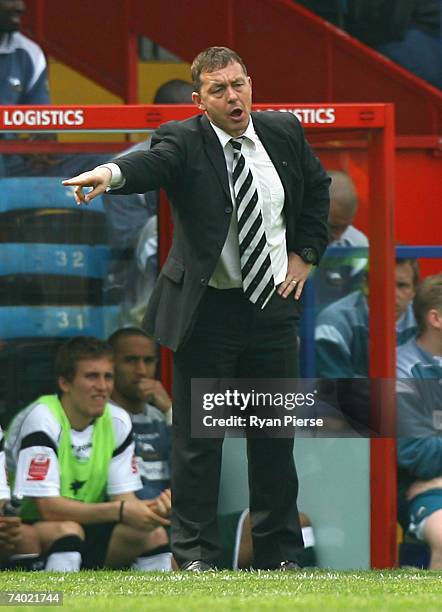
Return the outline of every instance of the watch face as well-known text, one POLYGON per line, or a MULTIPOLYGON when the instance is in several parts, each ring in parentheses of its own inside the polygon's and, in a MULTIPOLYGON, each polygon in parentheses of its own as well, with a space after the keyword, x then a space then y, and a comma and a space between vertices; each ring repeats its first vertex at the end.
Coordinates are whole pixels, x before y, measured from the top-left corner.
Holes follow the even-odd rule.
POLYGON ((303 260, 307 263, 314 264, 316 264, 317 260, 317 258, 316 251, 312 248, 304 248, 301 252, 301 256, 303 260))

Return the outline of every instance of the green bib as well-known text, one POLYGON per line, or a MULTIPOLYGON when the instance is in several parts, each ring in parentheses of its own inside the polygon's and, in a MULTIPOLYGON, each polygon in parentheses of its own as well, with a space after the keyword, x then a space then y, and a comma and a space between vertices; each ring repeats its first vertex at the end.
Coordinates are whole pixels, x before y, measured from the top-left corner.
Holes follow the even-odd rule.
MULTIPOLYGON (((56 395, 41 396, 36 402, 44 404, 48 407, 60 425, 62 429, 58 447, 58 458, 60 473, 60 496, 88 503, 97 503, 105 500, 109 466, 116 445, 110 408, 106 405, 103 415, 95 420, 93 425, 92 446, 89 458, 85 460, 80 460, 73 455, 71 436, 71 427, 65 411, 56 395)), ((22 517, 27 520, 37 520, 39 516, 35 503, 29 498, 24 501, 22 508, 22 517)))

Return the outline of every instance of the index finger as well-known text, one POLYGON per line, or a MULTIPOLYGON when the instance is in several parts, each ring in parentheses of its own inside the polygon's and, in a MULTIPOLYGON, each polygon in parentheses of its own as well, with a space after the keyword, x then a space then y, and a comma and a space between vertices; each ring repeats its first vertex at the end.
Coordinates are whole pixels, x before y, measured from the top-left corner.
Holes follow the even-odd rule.
POLYGON ((62 183, 65 186, 94 186, 95 179, 90 172, 86 172, 71 178, 63 180, 62 183))

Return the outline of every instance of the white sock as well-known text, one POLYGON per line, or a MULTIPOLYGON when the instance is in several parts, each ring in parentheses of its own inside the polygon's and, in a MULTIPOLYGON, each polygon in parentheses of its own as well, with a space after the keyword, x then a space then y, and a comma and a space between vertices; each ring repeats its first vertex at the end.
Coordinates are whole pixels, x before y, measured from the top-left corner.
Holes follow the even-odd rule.
POLYGON ((80 570, 81 562, 82 561, 81 554, 77 551, 65 551, 63 552, 55 552, 49 555, 46 562, 45 571, 74 572, 80 570))
POLYGON ((305 548, 314 547, 315 543, 314 532, 313 534, 313 529, 311 526, 307 526, 302 528, 302 533, 303 537, 304 545, 305 548))
POLYGON ((172 567, 172 552, 165 552, 149 556, 142 556, 137 558, 132 565, 132 569, 135 569, 141 571, 171 571, 172 567))

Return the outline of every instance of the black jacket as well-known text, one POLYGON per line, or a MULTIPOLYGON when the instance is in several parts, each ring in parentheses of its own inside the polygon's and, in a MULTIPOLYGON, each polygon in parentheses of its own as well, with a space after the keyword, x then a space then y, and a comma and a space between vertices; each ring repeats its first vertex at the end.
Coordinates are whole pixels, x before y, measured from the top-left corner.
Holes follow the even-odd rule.
MULTIPOLYGON (((116 160, 126 180, 125 186, 118 193, 138 193, 165 187, 172 206, 174 225, 173 243, 167 259, 162 269, 145 314, 143 325, 160 343, 174 350, 183 344, 191 329, 197 313, 197 307, 218 261, 227 236, 233 210, 224 153, 218 139, 207 118, 199 115, 181 122, 170 122, 161 126, 153 136, 151 150, 134 153, 116 160)), ((286 238, 288 251, 298 251, 305 247, 314 247, 321 258, 327 244, 327 220, 329 204, 328 186, 330 181, 305 139, 301 125, 291 113, 269 112, 252 113, 254 126, 280 177, 285 193, 286 238)))

